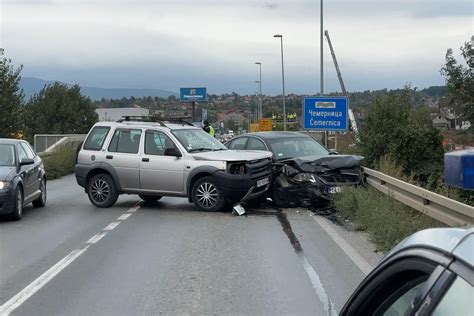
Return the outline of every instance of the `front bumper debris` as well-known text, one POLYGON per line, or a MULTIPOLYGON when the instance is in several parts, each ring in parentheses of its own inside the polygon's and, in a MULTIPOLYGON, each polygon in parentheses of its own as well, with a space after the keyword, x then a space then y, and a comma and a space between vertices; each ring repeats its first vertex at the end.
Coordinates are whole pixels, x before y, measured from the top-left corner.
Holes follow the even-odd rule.
POLYGON ((334 194, 343 191, 346 186, 356 186, 363 183, 363 173, 359 162, 364 158, 360 156, 338 155, 332 156, 294 158, 275 163, 274 180, 271 193, 274 204, 279 207, 308 207, 318 209, 328 208, 331 204, 334 194))

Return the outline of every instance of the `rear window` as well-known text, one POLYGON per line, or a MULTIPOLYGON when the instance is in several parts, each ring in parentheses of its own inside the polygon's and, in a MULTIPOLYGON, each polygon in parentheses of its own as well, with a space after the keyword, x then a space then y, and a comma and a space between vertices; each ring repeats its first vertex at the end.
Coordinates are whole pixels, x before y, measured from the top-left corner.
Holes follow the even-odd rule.
POLYGON ((117 129, 115 132, 113 137, 108 148, 109 152, 130 153, 134 154, 138 153, 141 134, 142 132, 141 130, 129 129, 117 129))
POLYGON ((93 128, 84 144, 83 149, 88 150, 93 150, 97 151, 101 150, 110 129, 110 127, 97 126, 93 128))

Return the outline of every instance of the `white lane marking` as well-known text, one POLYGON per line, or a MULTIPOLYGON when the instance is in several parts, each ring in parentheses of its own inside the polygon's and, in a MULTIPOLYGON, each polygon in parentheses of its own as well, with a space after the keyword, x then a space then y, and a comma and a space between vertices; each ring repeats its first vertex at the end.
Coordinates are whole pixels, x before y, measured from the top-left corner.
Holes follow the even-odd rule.
POLYGON ((113 222, 111 223, 102 230, 106 231, 110 231, 116 228, 121 222, 113 222))
POLYGON ((131 213, 126 213, 122 214, 119 218, 116 219, 119 220, 125 220, 133 214, 131 213))
MULTIPOLYGON (((75 260, 80 256, 89 248, 91 244, 94 244, 101 240, 108 232, 102 232, 95 235, 88 240, 84 248, 74 250, 45 272, 39 277, 5 303, 0 306, 0 316, 7 316, 38 291, 75 260)), ((102 230, 108 231, 112 230, 118 226, 121 222, 112 222, 102 230)), ((128 212, 134 212, 139 209, 142 205, 137 205, 128 210, 128 212)), ((128 218, 131 214, 124 214, 120 217, 127 215, 124 219, 128 218)))
POLYGON ((298 253, 298 256, 301 261, 303 266, 309 277, 318 297, 323 305, 323 307, 326 311, 328 316, 337 315, 339 314, 336 309, 334 303, 330 299, 326 292, 322 283, 319 276, 307 259, 302 253, 298 253))
POLYGON ((90 238, 86 243, 89 244, 94 244, 101 240, 107 233, 108 232, 101 232, 103 233, 99 233, 90 238))
POLYGON ((0 315, 7 316, 33 295, 75 260, 87 250, 89 246, 82 249, 78 249, 74 250, 44 273, 39 277, 1 306, 0 307, 0 315))
POLYGON ((322 217, 318 216, 311 217, 317 222, 336 243, 346 254, 359 268, 367 276, 373 269, 373 267, 346 241, 331 227, 327 220, 322 217))

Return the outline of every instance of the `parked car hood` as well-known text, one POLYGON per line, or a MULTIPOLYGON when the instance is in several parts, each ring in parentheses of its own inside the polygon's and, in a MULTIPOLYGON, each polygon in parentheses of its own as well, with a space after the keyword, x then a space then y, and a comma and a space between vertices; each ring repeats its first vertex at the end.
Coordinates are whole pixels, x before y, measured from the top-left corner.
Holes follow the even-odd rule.
POLYGON ((15 168, 16 167, 9 167, 3 166, 1 167, 0 168, 0 180, 10 180, 11 174, 14 172, 15 168))
POLYGON ((268 158, 272 156, 271 152, 262 151, 240 150, 223 150, 221 151, 210 151, 198 153, 192 153, 192 156, 197 160, 222 161, 250 161, 268 158))

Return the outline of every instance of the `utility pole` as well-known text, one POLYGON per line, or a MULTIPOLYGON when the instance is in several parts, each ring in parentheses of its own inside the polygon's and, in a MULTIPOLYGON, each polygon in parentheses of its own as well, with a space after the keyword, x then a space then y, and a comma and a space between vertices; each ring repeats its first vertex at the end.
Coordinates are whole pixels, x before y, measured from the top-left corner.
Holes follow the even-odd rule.
POLYGON ((255 64, 259 66, 259 118, 262 118, 263 116, 262 96, 262 63, 260 62, 255 62, 255 64))
MULTIPOLYGON (((323 0, 320 0, 320 95, 323 96, 324 94, 324 66, 323 62, 324 62, 323 56, 324 52, 324 48, 323 43, 324 45, 323 36, 323 0)), ((328 133, 329 132, 325 131, 325 145, 327 149, 328 143, 328 133)))
POLYGON ((320 0, 320 93, 322 97, 324 94, 324 73, 323 66, 324 68, 323 59, 324 50, 323 43, 324 45, 323 38, 323 0, 320 0))

